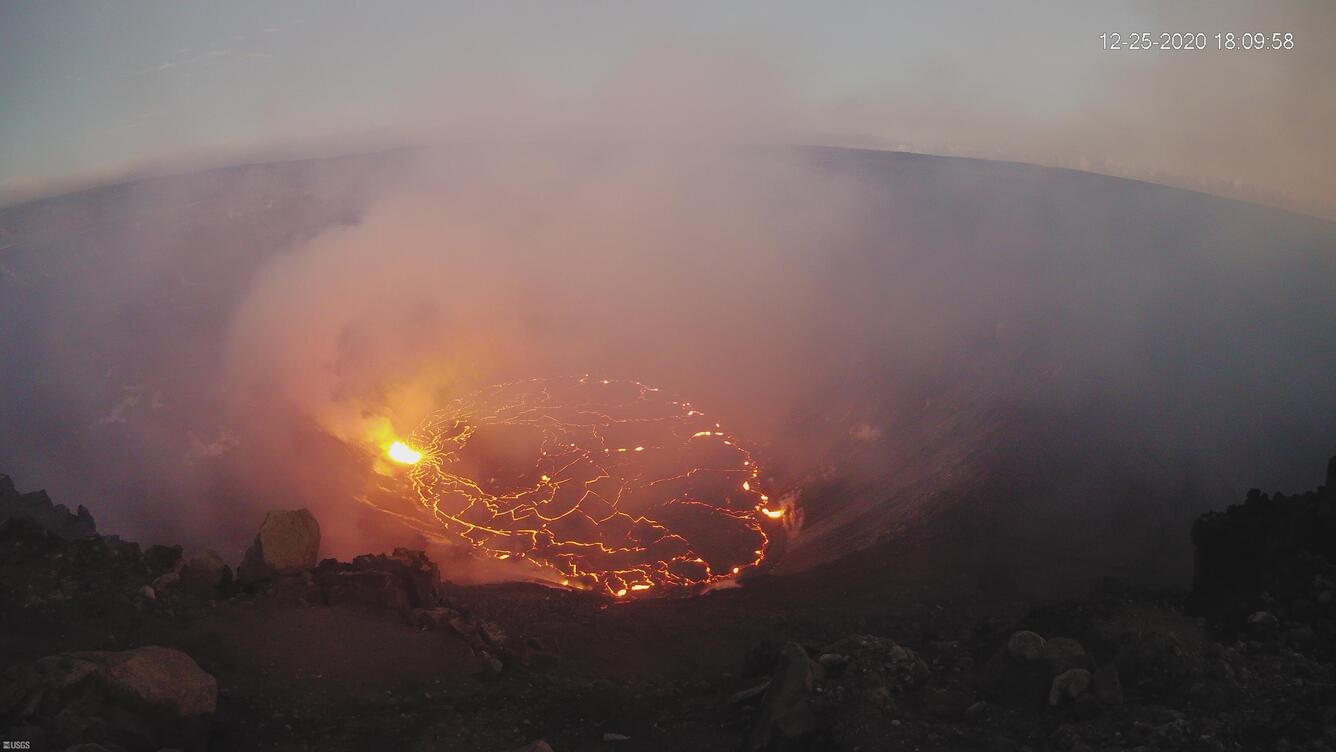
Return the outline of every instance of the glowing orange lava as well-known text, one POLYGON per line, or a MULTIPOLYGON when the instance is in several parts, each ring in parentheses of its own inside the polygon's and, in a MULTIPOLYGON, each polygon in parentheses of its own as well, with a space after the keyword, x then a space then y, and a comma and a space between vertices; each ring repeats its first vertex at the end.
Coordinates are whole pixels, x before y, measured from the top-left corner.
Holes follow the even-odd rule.
POLYGON ((411 465, 419 462, 423 454, 400 441, 394 441, 386 451, 387 456, 398 463, 411 465))
POLYGON ((618 598, 704 585, 736 575, 764 560, 769 542, 766 531, 784 512, 767 509, 768 497, 759 490, 761 470, 741 442, 690 405, 637 382, 584 379, 536 380, 499 385, 459 401, 429 417, 393 459, 409 463, 408 476, 420 502, 451 537, 474 546, 478 553, 500 559, 522 559, 553 573, 565 584, 600 589, 618 598))

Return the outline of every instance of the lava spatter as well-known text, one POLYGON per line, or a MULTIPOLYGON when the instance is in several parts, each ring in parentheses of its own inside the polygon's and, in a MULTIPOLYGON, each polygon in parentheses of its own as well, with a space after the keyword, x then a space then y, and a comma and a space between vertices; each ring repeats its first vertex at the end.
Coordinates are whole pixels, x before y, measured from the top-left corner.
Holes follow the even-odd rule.
POLYGON ((600 589, 617 598, 708 585, 734 576, 764 560, 769 542, 765 528, 783 515, 760 489, 761 468, 741 442, 689 404, 638 382, 584 378, 531 380, 498 385, 452 403, 426 419, 407 442, 420 457, 406 471, 420 502, 452 537, 498 559, 523 558, 555 575, 568 585, 600 589))

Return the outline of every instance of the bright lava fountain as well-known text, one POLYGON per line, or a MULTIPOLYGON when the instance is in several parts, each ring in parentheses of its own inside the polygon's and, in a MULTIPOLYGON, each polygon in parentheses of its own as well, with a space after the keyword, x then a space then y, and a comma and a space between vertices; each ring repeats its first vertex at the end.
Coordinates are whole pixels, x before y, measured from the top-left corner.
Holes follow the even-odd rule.
POLYGON ((619 598, 650 590, 695 588, 731 578, 764 560, 769 543, 766 531, 783 512, 768 507, 769 497, 758 488, 761 473, 752 455, 739 441, 690 405, 637 382, 583 378, 521 381, 495 386, 460 400, 428 417, 399 452, 419 501, 453 539, 473 545, 478 553, 499 559, 524 558, 568 585, 599 589, 619 598))

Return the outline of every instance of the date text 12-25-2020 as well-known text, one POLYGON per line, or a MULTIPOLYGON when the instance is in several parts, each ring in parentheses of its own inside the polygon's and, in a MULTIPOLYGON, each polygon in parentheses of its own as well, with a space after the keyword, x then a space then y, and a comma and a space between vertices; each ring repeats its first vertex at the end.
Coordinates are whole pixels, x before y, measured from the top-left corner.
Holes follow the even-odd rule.
POLYGON ((1150 50, 1173 51, 1261 51, 1266 50, 1287 51, 1295 49, 1295 35, 1291 32, 1219 32, 1211 34, 1203 32, 1136 32, 1124 34, 1119 32, 1106 32, 1099 35, 1104 50, 1146 51, 1150 50))

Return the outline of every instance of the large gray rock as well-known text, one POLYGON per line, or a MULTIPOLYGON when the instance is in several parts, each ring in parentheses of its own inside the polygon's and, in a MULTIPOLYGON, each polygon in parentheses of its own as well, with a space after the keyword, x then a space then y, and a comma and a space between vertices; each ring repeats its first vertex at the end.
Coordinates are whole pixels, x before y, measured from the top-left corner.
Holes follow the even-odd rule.
POLYGON ((181 651, 164 647, 151 646, 133 650, 115 653, 75 654, 95 657, 102 665, 99 677, 109 692, 135 706, 163 712, 173 717, 187 718, 211 715, 216 710, 217 694, 217 682, 213 677, 202 670, 189 655, 181 651))
POLYGON ((238 571, 238 579, 243 582, 254 582, 285 574, 294 574, 313 567, 317 564, 320 542, 320 527, 313 515, 306 509, 291 511, 272 511, 267 514, 253 543, 247 551, 238 571))
POLYGON ((47 657, 19 669, 0 691, 0 716, 7 726, 30 724, 41 728, 56 749, 82 743, 112 743, 132 749, 203 748, 217 701, 217 681, 182 651, 164 647, 150 646, 121 652, 78 652, 47 657))

